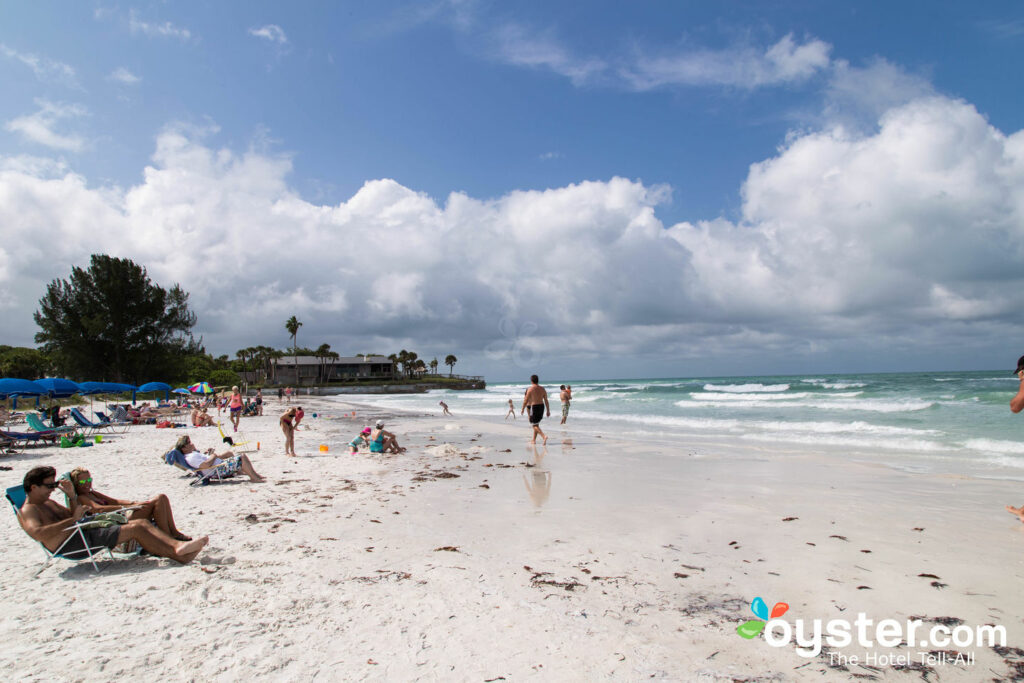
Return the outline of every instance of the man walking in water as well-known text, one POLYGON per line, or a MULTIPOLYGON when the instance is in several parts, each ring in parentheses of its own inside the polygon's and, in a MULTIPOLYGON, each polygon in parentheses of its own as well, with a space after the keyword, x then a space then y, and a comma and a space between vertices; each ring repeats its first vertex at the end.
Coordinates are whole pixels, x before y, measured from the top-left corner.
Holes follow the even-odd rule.
POLYGON ((530 410, 529 420, 534 434, 530 442, 535 444, 538 433, 542 438, 545 445, 547 438, 539 426, 545 414, 550 418, 550 407, 547 392, 539 383, 538 375, 531 375, 531 384, 526 390, 521 411, 522 415, 529 406, 530 410))
MULTIPOLYGON (((1021 381, 1018 393, 1010 400, 1010 408, 1013 413, 1020 413, 1024 408, 1024 355, 1018 361, 1017 367, 1015 374, 1021 381)), ((1007 504, 1006 510, 1017 517, 1024 523, 1024 504, 1017 508, 1007 504)))
POLYGON ((562 425, 566 424, 568 414, 571 400, 571 393, 567 390, 566 385, 560 385, 561 418, 560 424, 562 425))

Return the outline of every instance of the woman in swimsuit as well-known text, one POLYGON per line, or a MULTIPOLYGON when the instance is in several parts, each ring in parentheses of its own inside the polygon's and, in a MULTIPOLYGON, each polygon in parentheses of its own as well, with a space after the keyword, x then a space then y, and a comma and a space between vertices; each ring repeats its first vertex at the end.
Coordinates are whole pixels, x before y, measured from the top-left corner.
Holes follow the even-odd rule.
POLYGON ((73 497, 77 497, 77 503, 86 507, 94 513, 120 510, 125 507, 138 507, 130 515, 130 519, 142 519, 151 521, 159 528, 174 539, 180 541, 190 541, 192 538, 180 532, 175 526, 169 501, 166 495, 160 494, 151 500, 135 502, 117 499, 98 492, 92 488, 92 478, 90 472, 83 468, 76 468, 69 473, 74 492, 68 498, 70 504, 74 505, 73 497))
POLYGON ((290 408, 278 419, 285 437, 285 447, 287 456, 296 456, 294 449, 294 433, 295 429, 293 423, 295 417, 297 412, 296 408, 290 408))
POLYGON ((238 386, 232 386, 232 394, 229 401, 230 415, 230 419, 233 425, 234 431, 237 432, 239 423, 243 408, 243 401, 238 386))

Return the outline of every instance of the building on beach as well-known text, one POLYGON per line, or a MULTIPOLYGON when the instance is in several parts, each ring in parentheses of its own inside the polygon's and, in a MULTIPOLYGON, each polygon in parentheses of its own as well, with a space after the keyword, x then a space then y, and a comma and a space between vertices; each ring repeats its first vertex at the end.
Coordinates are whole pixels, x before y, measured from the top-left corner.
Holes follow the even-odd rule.
POLYGON ((340 357, 336 359, 324 359, 313 356, 283 356, 273 360, 275 383, 281 385, 314 385, 329 382, 390 379, 394 377, 395 369, 394 362, 384 356, 368 356, 340 357))

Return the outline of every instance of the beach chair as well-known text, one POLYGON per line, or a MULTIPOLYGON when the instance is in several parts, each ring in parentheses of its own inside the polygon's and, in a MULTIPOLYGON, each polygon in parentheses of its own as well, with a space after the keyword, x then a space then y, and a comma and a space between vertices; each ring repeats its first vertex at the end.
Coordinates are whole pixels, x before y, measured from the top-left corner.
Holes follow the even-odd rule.
POLYGON ((120 433, 124 433, 133 423, 130 421, 117 421, 107 416, 104 412, 96 411, 95 414, 100 424, 110 428, 113 431, 120 430, 120 433))
POLYGON ((31 431, 39 433, 43 433, 63 435, 68 435, 78 430, 74 426, 50 427, 46 425, 38 415, 34 413, 28 413, 26 416, 26 421, 31 431))
POLYGON ((112 423, 96 423, 90 420, 76 408, 72 408, 70 412, 73 419, 79 426, 86 430, 87 435, 102 431, 113 430, 117 426, 112 423))
POLYGON ((183 454, 178 449, 173 449, 162 456, 162 460, 167 464, 175 467, 187 473, 190 479, 189 486, 203 486, 211 483, 220 482, 232 476, 238 471, 240 466, 237 458, 230 459, 212 468, 201 470, 194 469, 188 464, 183 454))
POLYGON ((35 444, 49 442, 56 444, 63 435, 56 432, 17 432, 6 430, 0 430, 0 434, 7 440, 13 441, 16 447, 19 443, 22 448, 30 444, 35 444))
POLYGON ((251 446, 252 442, 240 432, 236 432, 233 436, 226 435, 222 428, 221 423, 218 421, 216 425, 224 443, 232 446, 233 450, 240 452, 254 452, 256 449, 251 446))
MULTIPOLYGON (((59 558, 74 562, 89 561, 97 573, 101 570, 96 561, 96 555, 100 555, 105 551, 111 560, 135 558, 140 554, 141 548, 131 553, 116 553, 104 546, 98 548, 88 547, 82 528, 83 520, 70 527, 72 532, 56 551, 52 552, 41 543, 39 545, 46 555, 46 562, 33 576, 38 576, 55 558, 59 558), (62 548, 76 535, 80 537, 88 555, 80 558, 65 558, 61 553, 62 548)), ((23 485, 18 485, 6 489, 6 496, 20 522, 21 508, 27 498, 23 485)))

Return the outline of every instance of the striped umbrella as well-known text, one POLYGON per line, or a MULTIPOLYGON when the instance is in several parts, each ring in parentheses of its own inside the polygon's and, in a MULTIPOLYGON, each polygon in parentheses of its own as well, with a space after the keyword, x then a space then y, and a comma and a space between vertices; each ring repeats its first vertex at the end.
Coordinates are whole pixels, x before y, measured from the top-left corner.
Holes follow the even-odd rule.
POLYGON ((203 381, 190 386, 187 388, 193 393, 208 394, 213 393, 213 390, 207 382, 203 381))

